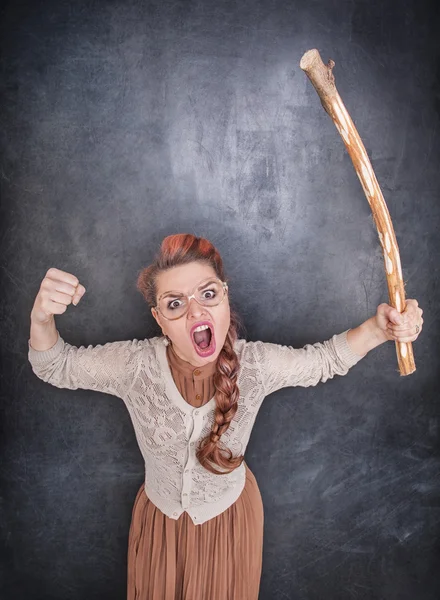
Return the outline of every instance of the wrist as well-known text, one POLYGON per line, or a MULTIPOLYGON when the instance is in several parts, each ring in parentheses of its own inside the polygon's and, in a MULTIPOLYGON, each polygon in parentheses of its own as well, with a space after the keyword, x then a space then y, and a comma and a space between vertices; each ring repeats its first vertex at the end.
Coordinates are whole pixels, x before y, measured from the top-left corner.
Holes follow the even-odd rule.
POLYGON ((375 343, 375 346, 379 345, 389 340, 388 339, 385 332, 378 326, 376 316, 373 316, 364 323, 364 324, 369 332, 372 339, 375 343))
POLYGON ((29 341, 32 349, 40 351, 45 351, 52 348, 57 342, 59 335, 56 328, 55 319, 52 317, 48 322, 44 323, 33 321, 31 316, 30 335, 29 341))
POLYGON ((52 325, 55 321, 54 315, 52 315, 45 321, 41 321, 35 318, 33 312, 34 311, 31 311, 30 316, 30 322, 32 327, 41 329, 45 329, 52 326, 52 325))
POLYGON ((347 340, 352 350, 357 354, 364 357, 368 352, 384 342, 387 341, 384 334, 377 325, 376 318, 372 317, 357 327, 348 331, 347 336, 347 340))

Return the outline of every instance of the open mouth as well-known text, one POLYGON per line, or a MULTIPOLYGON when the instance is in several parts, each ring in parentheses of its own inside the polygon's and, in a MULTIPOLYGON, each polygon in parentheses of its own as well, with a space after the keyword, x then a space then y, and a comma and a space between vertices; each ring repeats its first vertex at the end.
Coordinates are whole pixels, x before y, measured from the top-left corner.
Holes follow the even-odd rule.
POLYGON ((203 356, 212 353, 213 350, 215 350, 215 339, 213 333, 209 325, 205 330, 193 333, 193 342, 195 347, 198 354, 203 356))

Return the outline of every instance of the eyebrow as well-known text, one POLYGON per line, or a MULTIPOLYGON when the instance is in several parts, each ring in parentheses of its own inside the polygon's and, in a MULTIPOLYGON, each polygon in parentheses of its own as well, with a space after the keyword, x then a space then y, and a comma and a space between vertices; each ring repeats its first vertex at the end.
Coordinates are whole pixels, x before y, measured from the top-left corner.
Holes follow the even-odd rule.
MULTIPOLYGON (((197 289, 199 290, 205 287, 210 284, 216 280, 216 277, 211 277, 211 278, 207 280, 205 279, 199 284, 197 289)), ((177 296, 182 296, 185 294, 182 292, 172 291, 168 291, 161 295, 161 299, 162 298, 179 295, 177 296)))

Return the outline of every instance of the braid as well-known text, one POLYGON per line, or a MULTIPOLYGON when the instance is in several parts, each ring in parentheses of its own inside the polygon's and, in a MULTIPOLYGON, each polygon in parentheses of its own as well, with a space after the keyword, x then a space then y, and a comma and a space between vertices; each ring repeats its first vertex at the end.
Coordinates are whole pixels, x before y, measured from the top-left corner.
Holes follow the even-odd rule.
POLYGON ((213 426, 210 434, 200 442, 200 446, 196 453, 199 462, 209 471, 216 474, 223 474, 231 472, 242 464, 245 456, 232 457, 232 452, 228 449, 219 448, 220 437, 229 427, 231 421, 237 412, 239 396, 239 388, 237 384, 237 380, 239 365, 239 359, 233 348, 237 335, 238 315, 231 310, 231 324, 222 349, 217 360, 217 369, 214 376, 216 407, 213 426), (223 472, 216 470, 212 463, 221 467, 223 472))

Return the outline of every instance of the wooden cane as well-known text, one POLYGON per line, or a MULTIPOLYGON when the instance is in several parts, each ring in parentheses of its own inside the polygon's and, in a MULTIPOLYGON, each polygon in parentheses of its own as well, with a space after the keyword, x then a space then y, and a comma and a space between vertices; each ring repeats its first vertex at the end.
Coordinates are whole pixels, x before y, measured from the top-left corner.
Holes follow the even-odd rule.
MULTIPOLYGON (((390 303, 395 308, 401 313, 406 308, 405 294, 399 250, 394 230, 389 212, 365 148, 353 122, 346 109, 335 86, 335 80, 332 71, 335 64, 331 58, 325 66, 317 49, 311 49, 304 54, 299 65, 309 78, 320 98, 322 105, 333 121, 341 136, 347 149, 372 211, 374 221, 376 226, 383 251, 390 303)), ((409 375, 416 370, 411 342, 405 343, 396 341, 396 348, 399 370, 401 375, 409 375)))

